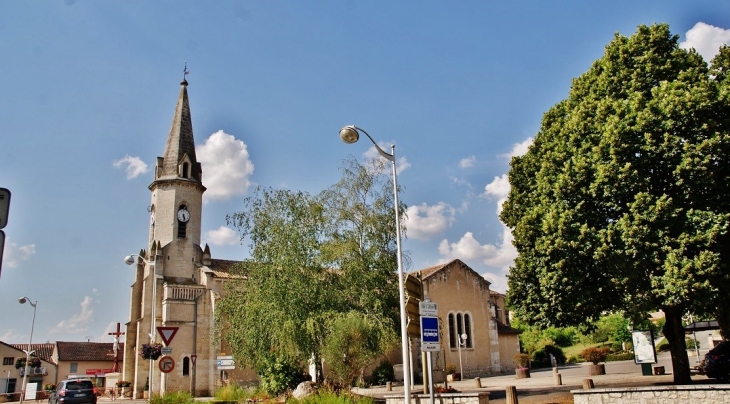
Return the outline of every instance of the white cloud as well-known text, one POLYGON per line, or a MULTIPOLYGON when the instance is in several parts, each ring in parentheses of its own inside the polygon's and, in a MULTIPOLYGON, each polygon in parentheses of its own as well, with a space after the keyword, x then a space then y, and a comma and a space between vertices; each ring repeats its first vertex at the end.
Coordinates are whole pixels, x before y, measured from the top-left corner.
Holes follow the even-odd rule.
POLYGON ((502 155, 503 157, 507 157, 509 158, 517 156, 521 156, 527 153, 529 146, 533 143, 533 138, 530 137, 522 142, 514 144, 512 148, 509 152, 502 155))
POLYGON ((685 34, 686 40, 681 42, 679 46, 685 49, 694 48, 708 63, 718 53, 721 45, 726 44, 730 44, 730 29, 724 29, 701 22, 699 22, 685 34))
POLYGON ((228 227, 222 226, 217 229, 208 231, 205 234, 205 238, 207 242, 213 245, 234 245, 239 243, 240 239, 239 235, 235 231, 228 227))
POLYGON ((501 212, 503 203, 505 202, 511 188, 509 182, 508 175, 506 174, 500 175, 502 176, 495 177, 493 181, 485 186, 485 195, 488 197, 494 197, 498 199, 497 206, 497 215, 501 212))
POLYGON ((497 272, 493 271, 489 271, 481 274, 492 283, 491 289, 501 292, 505 292, 507 288, 507 279, 506 277, 509 272, 509 267, 513 265, 514 260, 517 256, 517 252, 512 243, 513 238, 511 232, 507 227, 503 226, 502 230, 501 239, 498 245, 486 244, 482 245, 476 240, 471 232, 466 232, 458 242, 454 243, 450 243, 445 238, 439 245, 439 252, 443 258, 443 262, 447 262, 457 258, 467 263, 471 261, 496 269, 497 272))
POLYGON ((132 179, 136 177, 149 171, 147 164, 142 161, 139 157, 134 157, 127 155, 119 160, 113 162, 113 166, 116 168, 126 167, 125 170, 127 179, 132 179))
POLYGON ((198 160, 205 168, 203 175, 203 182, 207 189, 204 195, 204 201, 227 200, 234 196, 244 194, 251 185, 250 179, 255 167, 249 158, 246 143, 220 130, 211 135, 204 144, 196 147, 196 153, 198 160))
POLYGON ((408 207, 407 212, 407 217, 405 221, 408 237, 421 240, 427 240, 431 237, 443 233, 454 221, 455 209, 444 202, 440 202, 435 205, 431 206, 424 204, 408 207))
POLYGON ((73 315, 69 318, 58 323, 51 332, 53 333, 66 331, 77 332, 86 330, 88 325, 93 319, 93 300, 90 296, 86 296, 80 304, 81 308, 81 313, 73 315))
POLYGON ((476 159, 474 155, 461 159, 458 165, 462 168, 468 168, 474 166, 476 159))
POLYGON ((35 255, 36 251, 34 244, 28 244, 23 246, 19 246, 14 243, 10 243, 5 246, 3 257, 3 265, 12 268, 17 267, 21 261, 24 261, 35 255))
POLYGON ((18 333, 13 329, 9 329, 5 334, 0 335, 0 341, 6 342, 11 341, 16 341, 20 339, 21 335, 18 333))

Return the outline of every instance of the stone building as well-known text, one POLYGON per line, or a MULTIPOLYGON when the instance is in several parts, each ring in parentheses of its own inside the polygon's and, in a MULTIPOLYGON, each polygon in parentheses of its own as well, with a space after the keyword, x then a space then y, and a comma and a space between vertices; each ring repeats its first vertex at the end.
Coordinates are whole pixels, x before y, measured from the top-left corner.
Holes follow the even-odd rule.
MULTIPOLYGON (((24 367, 16 368, 16 361, 21 358, 25 359, 27 354, 23 351, 28 349, 28 344, 10 344, 0 341, 0 357, 2 357, 2 365, 0 365, 0 397, 10 401, 17 401, 20 397, 25 369, 24 367)), ((46 384, 54 384, 57 378, 56 373, 56 367, 52 357, 52 353, 54 349, 54 344, 46 343, 44 344, 31 344, 31 351, 34 351, 33 355, 40 359, 40 366, 36 367, 30 367, 26 379, 27 385, 35 384, 36 391, 41 392, 46 384)))
POLYGON ((441 369, 450 364, 456 366, 458 372, 464 371, 462 377, 466 378, 511 371, 515 368, 513 358, 519 351, 518 331, 509 327, 507 311, 504 304, 504 295, 489 290, 490 282, 459 259, 450 262, 412 272, 421 280, 423 297, 438 304, 438 315, 441 328, 441 350, 434 358, 434 369, 441 369))
POLYGON ((115 361, 114 343, 80 342, 56 341, 53 359, 57 367, 58 381, 73 378, 89 378, 99 388, 110 388, 114 386, 107 382, 107 375, 117 372, 121 366, 122 360, 123 344, 119 343, 115 361))

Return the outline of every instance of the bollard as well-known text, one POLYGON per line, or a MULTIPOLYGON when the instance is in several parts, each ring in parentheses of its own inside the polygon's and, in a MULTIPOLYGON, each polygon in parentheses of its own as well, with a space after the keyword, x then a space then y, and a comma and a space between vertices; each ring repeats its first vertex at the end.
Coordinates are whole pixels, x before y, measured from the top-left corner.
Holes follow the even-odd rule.
POLYGON ((475 386, 476 388, 480 388, 482 387, 480 377, 476 377, 474 380, 475 382, 475 386))
POLYGON ((506 399, 505 403, 508 404, 518 404, 517 392, 515 386, 507 386, 506 389, 506 399))
POLYGON ((583 382, 583 389, 586 390, 590 390, 594 388, 594 384, 592 379, 584 379, 583 382))
POLYGON ((555 373, 554 376, 555 385, 557 386, 561 386, 562 384, 562 375, 558 373, 555 373))
POLYGON ((387 383, 386 381, 386 390, 388 391, 392 391, 392 382, 388 381, 387 383))
POLYGON ((556 374, 558 373, 558 369, 557 367, 553 367, 553 373, 556 374))

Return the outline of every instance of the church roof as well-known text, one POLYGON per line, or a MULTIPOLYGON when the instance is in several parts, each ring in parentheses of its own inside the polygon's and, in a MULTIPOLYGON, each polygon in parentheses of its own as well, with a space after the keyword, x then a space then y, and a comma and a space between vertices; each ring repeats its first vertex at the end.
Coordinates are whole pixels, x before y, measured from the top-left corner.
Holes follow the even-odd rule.
POLYGON ((429 267, 416 271, 410 272, 413 274, 420 274, 422 282, 435 274, 444 269, 452 265, 457 265, 473 273, 479 277, 483 281, 487 283, 487 285, 491 285, 491 283, 483 277, 462 261, 458 259, 455 259, 449 262, 429 267))
POLYGON ((244 261, 239 261, 216 259, 211 259, 210 265, 206 265, 207 268, 212 271, 214 275, 218 278, 237 278, 241 276, 235 271, 235 267, 244 261))
POLYGON ((201 182, 201 169, 196 157, 192 123, 187 90, 188 81, 183 80, 169 133, 162 162, 162 167, 161 172, 155 178, 178 178, 179 171, 178 167, 185 154, 190 159, 191 165, 191 178, 201 182))
MULTIPOLYGON (((79 342, 71 342, 57 341, 58 351, 58 361, 114 361, 114 343, 79 342)), ((118 354, 120 359, 123 355, 124 349, 124 344, 119 342, 118 354)))

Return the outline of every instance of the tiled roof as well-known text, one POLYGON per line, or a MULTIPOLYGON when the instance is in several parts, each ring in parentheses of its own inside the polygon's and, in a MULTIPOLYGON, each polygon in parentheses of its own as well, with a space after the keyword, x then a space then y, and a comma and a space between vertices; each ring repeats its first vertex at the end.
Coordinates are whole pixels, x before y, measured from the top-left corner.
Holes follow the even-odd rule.
POLYGON ((214 273, 215 277, 222 278, 238 278, 241 276, 236 272, 238 272, 236 266, 242 263, 244 261, 237 261, 217 259, 211 259, 211 263, 209 265, 205 265, 214 273))
POLYGON ((445 268, 455 264, 460 266, 480 277, 482 281, 487 283, 489 286, 491 283, 483 277, 462 261, 458 259, 451 260, 452 261, 434 266, 425 268, 420 270, 411 272, 412 273, 416 273, 421 275, 421 280, 424 281, 431 276, 432 276, 441 270, 445 268))
MULTIPOLYGON (((51 343, 43 343, 39 344, 31 344, 31 350, 35 350, 35 355, 43 360, 51 363, 55 363, 52 358, 55 348, 55 344, 51 343)), ((22 351, 27 349, 28 344, 8 344, 13 347, 22 351)))
MULTIPOLYGON (((79 342, 69 342, 57 341, 58 351, 58 357, 59 361, 114 361, 113 343, 79 342)), ((119 342, 118 354, 120 358, 123 356, 124 348, 124 344, 119 342)))

